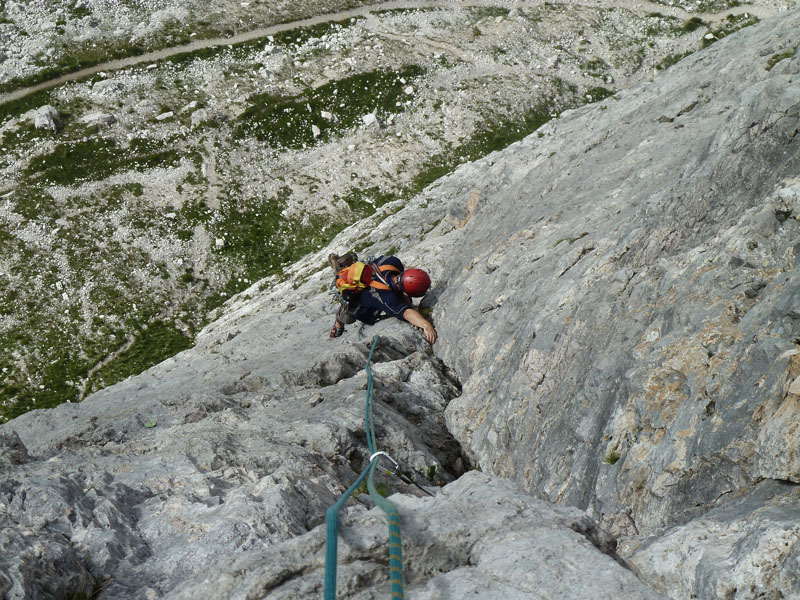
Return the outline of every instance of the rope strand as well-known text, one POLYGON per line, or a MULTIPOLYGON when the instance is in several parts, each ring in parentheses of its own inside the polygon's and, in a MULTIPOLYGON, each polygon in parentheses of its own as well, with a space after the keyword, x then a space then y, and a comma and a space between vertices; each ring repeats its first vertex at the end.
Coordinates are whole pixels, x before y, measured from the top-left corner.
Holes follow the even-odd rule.
POLYGON ((399 513, 392 503, 379 494, 374 484, 374 472, 380 457, 385 456, 397 467, 397 463, 386 453, 377 451, 374 431, 373 398, 374 385, 370 364, 379 339, 376 334, 367 360, 366 369, 368 380, 365 407, 365 427, 368 447, 371 454, 369 465, 334 505, 326 511, 326 522, 327 526, 324 600, 336 600, 336 584, 338 541, 338 519, 339 513, 350 496, 366 477, 369 494, 374 503, 382 509, 387 515, 389 531, 389 557, 391 592, 391 600, 402 600, 404 596, 404 588, 402 558, 402 544, 399 513))

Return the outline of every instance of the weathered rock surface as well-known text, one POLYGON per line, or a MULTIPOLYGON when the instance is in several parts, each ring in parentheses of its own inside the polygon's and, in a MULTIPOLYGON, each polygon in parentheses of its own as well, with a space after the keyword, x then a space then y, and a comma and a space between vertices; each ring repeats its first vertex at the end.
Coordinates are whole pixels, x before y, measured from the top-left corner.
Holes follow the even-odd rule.
POLYGON ((91 125, 111 125, 118 121, 113 114, 98 112, 94 112, 86 115, 81 118, 81 122, 91 125))
POLYGON ((800 490, 790 488, 784 483, 767 481, 759 484, 745 496, 710 511, 702 517, 652 538, 636 549, 626 548, 636 569, 646 581, 678 598, 800 598, 800 544, 800 490))
MULTIPOLYGON (((400 322, 383 322, 366 332, 382 334, 375 365, 379 445, 406 465, 419 482, 432 465, 443 484, 462 473, 459 450, 441 417, 471 460, 493 476, 469 473, 430 499, 413 498, 414 486, 397 487, 406 530, 409 587, 421 597, 563 597, 778 598, 798 595, 796 416, 799 326, 796 305, 800 284, 795 266, 800 212, 800 57, 796 54, 765 69, 776 46, 800 44, 800 9, 727 38, 649 82, 599 104, 568 113, 518 144, 458 170, 409 202, 387 205, 372 217, 343 231, 334 245, 297 263, 288 281, 268 280, 231 301, 190 351, 74 405, 29 413, 1 427, 3 477, 0 483, 0 589, 12 599, 84 591, 98 578, 108 598, 220 596, 225 597, 293 597, 320 593, 324 509, 350 484, 368 459, 363 441, 363 367, 369 347, 351 328, 342 340, 322 342, 331 323, 324 254, 360 244, 377 253, 395 245, 406 262, 430 269, 435 285, 426 301, 441 334, 433 357, 419 334, 400 322), (620 550, 652 592, 609 556, 613 544, 596 523, 622 539, 620 550), (581 510, 547 507, 498 477, 510 477, 529 492, 581 510)), ((344 523, 340 585, 353 597, 373 597, 386 587, 383 517, 355 506, 344 523)))
POLYGON ((61 127, 61 120, 58 111, 53 107, 49 105, 45 105, 28 113, 29 118, 36 129, 47 130, 54 133, 58 131, 61 127))
MULTIPOLYGON (((9 598, 54 597, 60 589, 75 594, 99 585, 108 598, 195 597, 199 594, 220 597, 294 597, 321 592, 324 564, 324 512, 368 461, 363 436, 364 363, 367 341, 321 348, 297 346, 298 340, 319 334, 319 306, 259 318, 264 328, 291 327, 295 335, 281 333, 269 349, 261 342, 259 327, 186 352, 143 375, 75 404, 29 413, 3 427, 4 456, 12 457, 2 488, 3 530, 0 588, 9 598), (25 448, 15 431, 21 431, 29 447, 25 448)), ((591 598, 599 589, 621 598, 660 598, 617 561, 614 540, 580 510, 552 507, 529 496, 512 483, 473 472, 432 499, 392 496, 402 513, 408 586, 420 598, 476 592, 486 597, 547 597, 570 590, 573 598, 591 598), (518 555, 509 566, 509 547, 518 555)), ((384 322, 375 355, 376 424, 379 443, 414 474, 419 484, 431 487, 420 475, 434 465, 438 484, 460 473, 458 448, 443 426, 443 408, 460 390, 446 367, 424 350, 424 341, 406 325, 384 322)), ((370 597, 385 588, 385 519, 354 502, 342 524, 339 589, 349 597, 370 597)), ((395 490, 419 494, 418 488, 390 481, 395 490)))
MULTIPOLYGON (((392 495, 402 518, 405 583, 408 597, 424 599, 477 597, 500 599, 545 599, 561 597, 575 599, 614 598, 644 600, 662 598, 616 561, 613 540, 580 510, 554 506, 533 498, 510 482, 473 471, 441 490, 434 499, 392 495)), ((167 598, 187 600, 205 595, 229 598, 293 598, 320 597, 323 591, 325 552, 325 527, 320 527, 287 543, 264 550, 255 550, 224 560, 214 574, 203 573, 167 598)), ((385 516, 377 507, 367 512, 362 508, 353 510, 341 521, 338 569, 339 593, 346 598, 372 598, 389 596, 385 516)))
MULTIPOLYGON (((0 588, 10 599, 49 596, 58 588, 75 594, 99 581, 108 597, 142 597, 162 593, 231 552, 241 552, 299 535, 322 523, 325 512, 369 461, 363 425, 366 343, 334 348, 319 361, 319 351, 295 349, 296 337, 271 342, 269 350, 257 342, 275 360, 240 356, 250 373, 225 368, 231 350, 252 344, 243 334, 215 347, 207 357, 174 375, 175 361, 169 361, 145 377, 122 385, 121 393, 93 397, 84 402, 27 414, 2 431, 4 477, 1 488, 0 588)), ((441 484, 459 473, 460 450, 444 427, 443 412, 448 400, 458 393, 457 383, 439 361, 422 349, 423 342, 408 329, 395 326, 396 335, 387 337, 375 351, 376 429, 383 446, 412 473, 432 472, 441 484)), ((391 482, 395 489, 417 491, 415 486, 391 482)), ((416 474, 419 484, 432 484, 416 474)))
MULTIPOLYGON (((440 281, 435 312, 442 337, 442 355, 461 377, 465 392, 448 407, 448 426, 485 470, 515 478, 552 500, 586 508, 619 536, 653 535, 745 493, 765 477, 797 482, 796 450, 800 445, 792 384, 798 377, 796 300, 800 287, 796 266, 800 156, 800 60, 796 54, 767 71, 763 49, 788 39, 797 48, 800 15, 796 12, 730 38, 681 63, 664 76, 601 106, 577 110, 495 159, 466 166, 449 185, 463 199, 451 222, 463 227, 428 246, 446 257, 433 279, 440 281)), ((740 575, 729 570, 750 552, 736 546, 729 557, 714 554, 714 536, 708 535, 684 551, 704 553, 704 568, 715 573, 714 585, 695 582, 700 597, 725 597, 740 575)), ((764 528, 780 530, 794 518, 792 492, 775 491, 774 510, 758 517, 764 528)), ((735 597, 758 597, 759 577, 754 577, 735 597)), ((790 528, 785 541, 787 556, 795 556, 799 536, 790 528)), ((796 588, 797 578, 787 566, 784 594, 796 588)), ((675 597, 690 597, 685 584, 669 591, 675 597)))

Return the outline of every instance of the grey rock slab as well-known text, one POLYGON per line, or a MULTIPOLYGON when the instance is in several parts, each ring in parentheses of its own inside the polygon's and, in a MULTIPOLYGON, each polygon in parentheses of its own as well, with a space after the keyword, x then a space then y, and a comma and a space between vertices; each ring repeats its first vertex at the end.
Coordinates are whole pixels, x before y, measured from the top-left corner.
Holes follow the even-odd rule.
POLYGON ((768 72, 759 50, 779 39, 800 43, 800 11, 795 10, 725 38, 638 87, 597 104, 571 111, 504 151, 458 169, 437 191, 451 203, 436 240, 429 240, 427 248, 436 251, 434 314, 441 338, 436 350, 461 378, 464 393, 447 407, 448 426, 482 469, 516 479, 554 501, 584 508, 620 535, 648 534, 691 517, 730 492, 746 490, 762 477, 796 478, 796 461, 777 457, 782 449, 799 447, 788 386, 798 375, 793 356, 800 329, 794 307, 800 285, 795 266, 798 214, 775 190, 796 190, 800 155, 800 61, 796 55, 768 72))
MULTIPOLYGON (((798 452, 798 430, 800 430, 800 405, 798 391, 790 388, 784 397, 782 402, 773 404, 771 412, 764 420, 758 435, 755 451, 758 471, 762 477, 778 480, 800 483, 800 456, 798 452)), ((791 359, 793 364, 799 360, 793 353, 791 359)))
POLYGON ((106 79, 96 82, 92 85, 91 90, 92 94, 109 95, 116 95, 125 89, 125 85, 122 81, 115 79, 106 79))
POLYGON ((10 468, 11 466, 23 464, 30 460, 26 447, 15 431, 0 431, 0 465, 10 468))
POLYGON ((747 599, 770 597, 781 598, 800 598, 800 488, 795 487, 787 495, 786 484, 767 481, 760 484, 744 496, 705 514, 700 518, 673 528, 656 537, 635 542, 626 550, 632 565, 643 578, 661 590, 668 590, 670 597, 675 599, 732 597, 747 599))
POLYGON ((197 127, 203 123, 209 122, 216 123, 221 123, 227 120, 228 116, 220 111, 211 110, 206 108, 200 108, 191 112, 191 122, 193 127, 197 127))
MULTIPOLYGON (((163 594, 233 551, 242 552, 300 535, 324 522, 324 512, 351 483, 370 460, 364 439, 365 363, 370 341, 327 346, 323 361, 309 364, 314 353, 289 350, 298 340, 277 341, 269 350, 283 355, 285 362, 261 363, 253 353, 246 357, 236 354, 256 348, 266 351, 261 339, 242 333, 213 348, 207 355, 216 365, 203 361, 201 349, 190 350, 144 375, 77 404, 29 413, 0 428, 4 469, 0 492, 2 531, 0 542, 4 573, 8 573, 9 599, 34 597, 39 586, 61 587, 74 595, 92 589, 96 578, 103 585, 105 597, 136 598, 148 593, 163 594), (53 557, 46 565, 35 565, 37 553, 53 557), (38 550, 19 553, 35 539, 38 550), (236 362, 223 358, 233 350, 236 362), (244 371, 229 366, 239 361, 244 371)), ((432 466, 437 483, 446 483, 459 474, 460 450, 444 427, 443 408, 460 391, 452 375, 438 359, 423 351, 422 340, 400 324, 383 328, 385 336, 374 352, 375 424, 378 444, 395 458, 418 485, 432 485, 425 477, 432 466)), ((385 482, 396 490, 422 494, 417 487, 394 479, 385 482)))
MULTIPOLYGON (((556 507, 528 495, 513 483, 473 471, 443 488, 435 497, 415 498, 399 495, 389 497, 400 513, 406 595, 415 598, 455 598, 476 595, 482 598, 629 598, 638 600, 664 598, 642 583, 633 572, 620 563, 613 551, 613 541, 582 512, 568 507, 556 507)), ((323 590, 325 559, 325 527, 321 526, 306 534, 273 547, 226 558, 215 573, 203 573, 166 596, 172 600, 187 599, 207 594, 231 599, 256 597, 287 598, 320 596, 323 590)), ((384 513, 377 509, 349 511, 340 521, 337 590, 340 598, 372 598, 389 594, 387 527, 384 513)))
POLYGON ((179 113, 184 113, 189 111, 193 111, 199 108, 201 104, 197 101, 191 101, 186 105, 182 108, 180 109, 179 113))

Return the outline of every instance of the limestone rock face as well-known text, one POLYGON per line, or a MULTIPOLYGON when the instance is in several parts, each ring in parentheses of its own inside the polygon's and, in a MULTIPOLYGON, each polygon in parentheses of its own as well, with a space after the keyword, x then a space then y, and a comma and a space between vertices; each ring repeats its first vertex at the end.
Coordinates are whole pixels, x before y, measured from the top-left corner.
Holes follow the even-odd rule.
MULTIPOLYGON (((364 440, 365 363, 370 341, 298 346, 297 342, 320 336, 320 317, 329 320, 316 300, 309 307, 268 315, 231 309, 238 335, 222 321, 208 330, 200 345, 139 376, 76 404, 25 414, 2 429, 3 457, 10 457, 0 488, 4 537, 0 539, 0 589, 10 598, 52 597, 60 589, 76 595, 102 586, 102 597, 232 598, 265 595, 288 598, 321 593, 324 573, 325 512, 370 460, 364 440)), ((402 516, 407 586, 424 599, 451 593, 520 597, 550 597, 570 592, 574 598, 595 598, 598 589, 619 598, 659 598, 616 556, 616 542, 582 511, 537 501, 511 482, 472 471, 431 498, 427 495, 462 473, 460 450, 444 426, 444 408, 461 390, 451 371, 428 351, 423 337, 399 322, 383 322, 375 329, 382 335, 373 355, 376 436, 381 449, 388 450, 417 485, 383 477, 402 516)), ((341 522, 339 590, 348 597, 371 597, 387 589, 385 517, 362 495, 351 501, 341 522)))
POLYGON ((800 564, 799 523, 800 489, 787 490, 785 484, 767 480, 755 486, 753 490, 731 502, 710 511, 702 517, 644 541, 631 541, 625 552, 630 555, 630 561, 645 580, 676 598, 776 597, 791 598, 800 596, 800 579, 797 574, 800 564))
MULTIPOLYGON (((580 510, 554 506, 529 496, 511 482, 472 471, 440 491, 435 498, 389 497, 401 511, 406 592, 409 597, 422 599, 476 597, 491 599, 569 598, 574 599, 615 598, 645 600, 664 598, 644 585, 632 571, 621 568, 613 551, 614 541, 580 510)), ((203 573, 167 597, 174 600, 187 600, 208 594, 228 598, 268 597, 273 598, 321 597, 324 588, 325 528, 320 527, 286 544, 225 559, 213 577, 203 573)), ((339 597, 368 598, 388 596, 390 591, 386 543, 386 519, 377 507, 369 511, 353 510, 341 521, 338 565, 339 597)))
POLYGON ((734 588, 738 597, 754 598, 773 585, 791 597, 799 582, 795 571, 798 533, 792 526, 797 499, 791 486, 767 486, 757 497, 772 510, 749 509, 756 524, 721 507, 750 492, 763 477, 797 483, 797 347, 800 322, 797 318, 800 144, 800 59, 796 54, 767 71, 759 49, 788 36, 797 45, 800 13, 727 39, 676 66, 662 77, 600 105, 577 110, 499 155, 464 167, 450 182, 455 198, 435 249, 446 257, 433 279, 440 282, 435 309, 441 337, 441 357, 458 372, 465 392, 447 407, 448 426, 482 469, 513 478, 553 501, 585 508, 618 537, 657 536, 669 527, 669 537, 637 551, 636 562, 657 573, 672 597, 726 598, 734 588), (715 530, 738 527, 750 534, 761 531, 758 550, 743 541, 720 550, 715 530), (764 573, 745 575, 745 560, 763 565, 764 573), (717 506, 716 521, 690 521, 717 506), (680 557, 699 562, 696 570, 679 569, 680 557))
MULTIPOLYGON (((49 596, 48 589, 91 590, 96 578, 110 598, 139 597, 144 593, 160 595, 190 574, 202 571, 228 553, 263 547, 304 533, 323 522, 325 512, 370 460, 364 437, 365 365, 369 342, 329 349, 320 363, 310 360, 313 351, 289 351, 297 339, 272 340, 269 352, 285 355, 285 361, 243 360, 246 371, 225 367, 232 353, 253 343, 243 334, 220 344, 206 357, 212 362, 176 359, 106 395, 97 395, 84 402, 27 414, 2 429, 3 480, 0 489, 0 513, 4 534, 0 541, 0 587, 10 599, 49 596)), ((398 335, 388 337, 375 349, 373 371, 380 400, 375 410, 376 431, 381 443, 423 487, 434 482, 415 474, 431 472, 436 483, 445 483, 459 473, 460 450, 444 427, 443 412, 448 400, 458 393, 458 384, 438 359, 423 351, 423 342, 406 328, 395 327, 398 335)), ((394 490, 419 493, 419 488, 394 479, 387 482, 394 490)), ((266 351, 261 338, 256 345, 266 351)))
POLYGON ((7 468, 17 465, 23 464, 29 460, 27 449, 15 431, 0 431, 0 464, 7 468))
POLYGON ((792 386, 798 375, 797 346, 800 330, 796 302, 800 288, 797 260, 800 136, 800 60, 796 54, 767 71, 759 49, 786 36, 797 41, 798 10, 785 17, 724 40, 653 81, 609 101, 572 112, 493 159, 465 166, 458 174, 463 185, 448 233, 438 241, 443 260, 433 280, 441 281, 435 311, 442 341, 440 356, 459 373, 465 392, 447 408, 448 426, 483 469, 514 478, 552 500, 586 508, 620 535, 651 533, 680 522, 767 477, 797 481, 795 449, 800 447, 792 386))

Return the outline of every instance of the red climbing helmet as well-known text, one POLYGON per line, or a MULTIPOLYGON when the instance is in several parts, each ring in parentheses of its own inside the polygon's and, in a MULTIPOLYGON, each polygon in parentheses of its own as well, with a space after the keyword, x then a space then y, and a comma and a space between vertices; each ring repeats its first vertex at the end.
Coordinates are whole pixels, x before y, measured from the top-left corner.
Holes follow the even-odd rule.
POLYGON ((425 295, 430 287, 431 283, 429 275, 423 270, 415 268, 403 270, 400 276, 400 288, 411 297, 421 297, 425 295))

